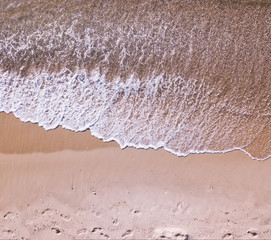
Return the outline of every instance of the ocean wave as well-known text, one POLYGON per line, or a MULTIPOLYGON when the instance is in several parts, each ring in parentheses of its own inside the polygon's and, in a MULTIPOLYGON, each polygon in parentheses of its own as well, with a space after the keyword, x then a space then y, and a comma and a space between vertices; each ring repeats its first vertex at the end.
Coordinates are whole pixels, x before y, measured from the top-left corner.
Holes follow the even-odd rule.
POLYGON ((116 140, 122 148, 129 146, 140 148, 163 148, 179 156, 185 156, 190 153, 225 152, 240 149, 256 159, 265 159, 271 156, 271 64, 270 60, 271 42, 271 5, 263 1, 257 3, 250 1, 145 1, 80 1, 14 1, 0 2, 0 84, 0 111, 12 112, 23 121, 33 121, 48 130, 60 126, 75 131, 90 129, 93 135, 107 141, 116 140))

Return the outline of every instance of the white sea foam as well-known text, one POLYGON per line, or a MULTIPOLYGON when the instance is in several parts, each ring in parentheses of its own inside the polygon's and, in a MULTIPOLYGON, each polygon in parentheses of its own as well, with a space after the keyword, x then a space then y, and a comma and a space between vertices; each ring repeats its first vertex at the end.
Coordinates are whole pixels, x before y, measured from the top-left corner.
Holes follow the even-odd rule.
POLYGON ((95 0, 83 1, 78 4, 70 0, 62 1, 28 0, 24 1, 8 0, 0 2, 0 111, 12 112, 23 121, 33 121, 48 130, 60 126, 75 131, 90 129, 93 135, 106 141, 114 140, 123 148, 130 146, 141 148, 163 148, 179 156, 185 156, 191 153, 215 152, 220 153, 240 149, 255 159, 265 159, 271 156, 271 65, 270 61, 271 37, 270 21, 271 7, 267 4, 249 4, 250 1, 225 3, 207 0, 197 1, 135 1, 131 4, 123 4, 122 0, 111 1, 103 0, 95 0))
MULTIPOLYGON (((208 104, 208 95, 199 96, 194 87, 198 81, 193 79, 185 80, 181 77, 171 76, 171 80, 174 84, 170 87, 165 85, 163 74, 143 81, 131 76, 124 82, 117 78, 112 81, 107 81, 105 75, 100 73, 98 69, 93 70, 89 75, 81 71, 74 73, 64 68, 60 73, 54 75, 43 73, 32 74, 24 78, 5 72, 1 72, 0 85, 0 111, 11 112, 23 121, 37 123, 47 130, 55 128, 60 125, 64 128, 74 131, 83 131, 89 128, 93 135, 107 142, 114 140, 123 148, 129 146, 146 149, 151 148, 157 149, 161 147, 179 156, 186 156, 191 153, 220 153, 240 149, 256 159, 267 159, 269 155, 260 158, 247 152, 245 148, 255 141, 256 136, 249 132, 250 128, 259 133, 270 121, 258 125, 258 118, 248 118, 241 115, 234 116, 231 112, 220 114, 208 104), (200 99, 188 106, 189 96, 196 96, 200 99), (170 97, 173 92, 174 96, 170 97)), ((223 108, 226 103, 217 101, 216 108, 223 108)))

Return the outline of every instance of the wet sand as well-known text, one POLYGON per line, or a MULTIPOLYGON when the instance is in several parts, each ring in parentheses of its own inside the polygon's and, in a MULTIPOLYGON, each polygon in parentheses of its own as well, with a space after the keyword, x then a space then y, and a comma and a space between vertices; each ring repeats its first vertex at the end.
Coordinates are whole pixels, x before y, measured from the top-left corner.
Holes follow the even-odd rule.
POLYGON ((253 160, 242 152, 236 151, 225 154, 210 154, 190 155, 186 157, 177 157, 163 150, 141 150, 130 148, 121 150, 116 143, 105 143, 91 136, 89 132, 73 132, 59 128, 55 130, 47 131, 35 124, 23 123, 11 114, 0 113, 0 193, 0 235, 2 239, 117 239, 174 238, 185 239, 208 238, 226 239, 237 238, 268 238, 271 234, 271 219, 270 215, 271 201, 271 159, 262 162, 253 160))

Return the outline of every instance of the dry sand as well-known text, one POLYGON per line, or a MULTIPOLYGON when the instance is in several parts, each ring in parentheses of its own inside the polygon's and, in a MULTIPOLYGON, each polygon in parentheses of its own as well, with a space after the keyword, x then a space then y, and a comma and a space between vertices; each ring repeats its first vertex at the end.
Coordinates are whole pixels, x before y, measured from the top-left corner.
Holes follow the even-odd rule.
POLYGON ((262 162, 253 160, 242 152, 236 151, 225 154, 211 154, 191 155, 187 157, 177 157, 163 150, 141 150, 130 148, 121 150, 116 143, 105 143, 92 137, 89 132, 76 133, 60 128, 47 132, 36 124, 23 123, 12 115, 0 113, 0 193, 0 239, 121 239, 172 238, 189 239, 204 238, 229 239, 271 238, 271 159, 262 162))

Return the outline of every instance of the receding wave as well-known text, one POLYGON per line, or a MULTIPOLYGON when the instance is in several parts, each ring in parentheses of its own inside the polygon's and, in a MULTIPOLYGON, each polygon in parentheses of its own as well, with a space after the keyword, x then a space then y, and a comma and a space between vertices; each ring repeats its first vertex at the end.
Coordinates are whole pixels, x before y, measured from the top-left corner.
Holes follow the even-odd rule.
POLYGON ((83 131, 90 128, 92 134, 106 141, 116 140, 121 147, 132 146, 140 148, 157 148, 162 147, 175 154, 182 156, 192 153, 215 152, 225 152, 240 148, 255 159, 265 159, 271 157, 271 2, 258 0, 223 1, 217 0, 167 0, 83 0, 79 1, 67 0, 24 0, 8 0, 0 2, 0 111, 12 112, 23 121, 37 122, 46 129, 53 129, 60 125, 74 131, 83 131))

